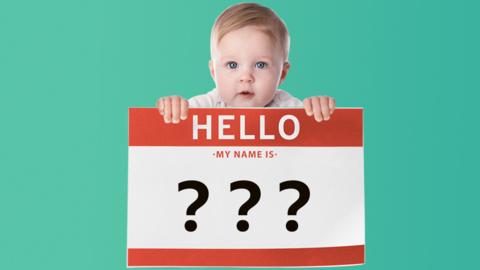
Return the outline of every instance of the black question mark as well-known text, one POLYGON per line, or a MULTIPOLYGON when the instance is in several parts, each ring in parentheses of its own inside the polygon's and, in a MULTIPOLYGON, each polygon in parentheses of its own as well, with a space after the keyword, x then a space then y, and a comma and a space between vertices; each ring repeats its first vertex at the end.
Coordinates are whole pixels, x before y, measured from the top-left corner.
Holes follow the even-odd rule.
MULTIPOLYGON (((206 185, 199 181, 193 180, 189 180, 178 183, 179 192, 186 189, 193 189, 198 192, 198 196, 196 200, 187 208, 187 215, 195 215, 196 211, 205 204, 208 199, 209 195, 208 189, 206 185)), ((185 224, 185 229, 190 232, 196 231, 197 226, 196 222, 193 220, 188 220, 185 224)))
MULTIPOLYGON (((288 180, 280 183, 280 191, 287 189, 296 189, 299 193, 299 198, 289 207, 288 211, 288 215, 296 215, 299 209, 303 207, 308 201, 310 197, 310 191, 307 185, 301 181, 293 180, 288 180)), ((287 230, 291 232, 296 231, 298 227, 298 223, 294 220, 289 220, 286 224, 287 230)))
MULTIPOLYGON (((259 187, 253 182, 246 180, 240 180, 231 183, 230 187, 232 191, 239 189, 245 189, 249 191, 250 195, 249 199, 240 207, 239 211, 239 215, 246 215, 251 208, 257 204, 261 196, 261 192, 259 187)), ((245 220, 241 220, 237 222, 237 229, 242 232, 247 231, 249 227, 249 223, 245 220)))

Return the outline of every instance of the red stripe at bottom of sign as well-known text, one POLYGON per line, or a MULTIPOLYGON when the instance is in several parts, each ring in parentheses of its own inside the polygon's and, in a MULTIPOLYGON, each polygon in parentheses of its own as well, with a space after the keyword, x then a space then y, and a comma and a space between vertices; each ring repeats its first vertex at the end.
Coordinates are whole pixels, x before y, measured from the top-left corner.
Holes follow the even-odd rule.
POLYGON ((364 245, 359 245, 355 246, 330 247, 314 248, 271 249, 155 249, 134 248, 128 249, 128 266, 236 266, 261 267, 318 266, 339 265, 364 264, 364 245))

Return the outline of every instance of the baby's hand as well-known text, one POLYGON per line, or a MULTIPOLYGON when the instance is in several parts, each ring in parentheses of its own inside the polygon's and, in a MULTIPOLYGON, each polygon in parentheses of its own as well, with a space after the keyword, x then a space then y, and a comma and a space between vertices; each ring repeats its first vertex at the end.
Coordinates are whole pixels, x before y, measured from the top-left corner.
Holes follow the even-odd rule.
POLYGON ((314 115, 314 117, 317 122, 321 122, 323 120, 329 120, 335 109, 335 99, 331 97, 325 96, 315 96, 304 99, 304 104, 305 110, 307 115, 310 116, 314 115))
POLYGON ((179 96, 169 96, 163 97, 158 99, 157 103, 157 107, 161 115, 163 115, 165 123, 169 123, 171 122, 175 123, 179 123, 181 118, 183 120, 187 119, 188 113, 188 101, 183 98, 179 96))

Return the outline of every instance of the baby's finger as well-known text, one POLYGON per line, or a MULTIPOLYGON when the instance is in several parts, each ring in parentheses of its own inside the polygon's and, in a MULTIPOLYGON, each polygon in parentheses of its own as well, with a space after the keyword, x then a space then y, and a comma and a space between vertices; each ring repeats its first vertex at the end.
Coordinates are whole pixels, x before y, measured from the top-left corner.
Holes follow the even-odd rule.
POLYGON ((334 114, 333 113, 335 109, 336 105, 335 99, 330 97, 329 100, 329 106, 330 114, 334 114))
POLYGON ((158 99, 157 103, 157 107, 159 111, 160 114, 163 115, 164 115, 164 103, 163 98, 159 98, 161 99, 158 99))
POLYGON ((312 103, 313 111, 315 119, 317 122, 321 122, 323 120, 321 112, 321 108, 320 101, 318 97, 312 97, 312 103))
POLYGON ((318 97, 320 98, 321 110, 323 117, 324 120, 329 120, 330 116, 330 114, 328 106, 328 98, 330 97, 323 96, 322 97, 318 97))
POLYGON ((180 110, 181 110, 180 106, 181 106, 180 102, 180 98, 179 96, 175 96, 173 97, 172 98, 172 122, 175 123, 179 123, 180 119, 180 110))
POLYGON ((181 120, 183 120, 187 119, 188 115, 188 101, 182 98, 181 101, 181 117, 180 115, 181 120))
POLYGON ((303 100, 305 111, 308 116, 312 116, 313 115, 312 106, 311 98, 307 98, 303 100))
POLYGON ((172 108, 171 99, 170 97, 166 97, 164 100, 164 119, 165 123, 169 123, 171 122, 172 112, 172 108))

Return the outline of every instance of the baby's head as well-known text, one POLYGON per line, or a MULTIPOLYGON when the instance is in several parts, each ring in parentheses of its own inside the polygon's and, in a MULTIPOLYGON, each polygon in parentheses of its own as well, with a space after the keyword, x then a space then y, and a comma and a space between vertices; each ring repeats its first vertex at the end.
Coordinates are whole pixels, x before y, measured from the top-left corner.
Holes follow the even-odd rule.
POLYGON ((213 26, 211 34, 211 59, 209 63, 210 72, 222 99, 228 106, 237 107, 263 107, 272 101, 278 87, 285 78, 289 69, 288 57, 290 40, 288 31, 282 20, 270 9, 255 3, 242 3, 230 7, 220 14, 213 26))

